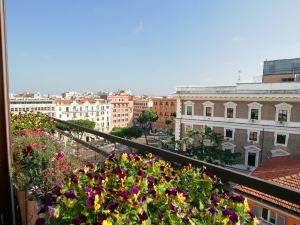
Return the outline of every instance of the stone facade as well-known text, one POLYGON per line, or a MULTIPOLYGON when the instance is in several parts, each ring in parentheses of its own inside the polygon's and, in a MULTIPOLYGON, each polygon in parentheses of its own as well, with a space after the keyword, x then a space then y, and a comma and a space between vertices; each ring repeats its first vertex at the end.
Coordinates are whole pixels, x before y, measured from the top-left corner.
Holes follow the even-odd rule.
POLYGON ((267 84, 256 84, 252 86, 248 84, 244 87, 240 84, 226 88, 227 91, 214 93, 212 88, 208 90, 204 87, 200 87, 197 94, 197 88, 186 87, 185 92, 181 89, 175 94, 179 107, 177 107, 176 130, 175 136, 176 140, 183 138, 186 134, 186 126, 192 126, 194 129, 206 126, 212 127, 214 131, 223 135, 226 146, 231 146, 233 152, 241 152, 244 159, 245 168, 253 169, 259 165, 262 161, 269 157, 282 155, 295 154, 300 154, 300 84, 281 84, 276 84, 276 88, 267 84), (228 136, 232 133, 231 137, 226 137, 226 129, 228 129, 228 136), (206 107, 212 107, 208 111, 213 113, 207 113, 206 107), (231 111, 226 111, 229 107, 231 111), (243 90, 239 92, 239 88, 243 90))

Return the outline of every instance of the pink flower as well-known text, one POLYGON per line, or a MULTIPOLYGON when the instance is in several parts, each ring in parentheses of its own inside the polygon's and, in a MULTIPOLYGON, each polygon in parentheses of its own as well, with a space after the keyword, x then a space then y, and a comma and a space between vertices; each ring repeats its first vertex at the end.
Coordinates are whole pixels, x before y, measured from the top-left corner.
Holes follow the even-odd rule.
POLYGON ((38 143, 34 143, 31 145, 35 148, 39 148, 39 144, 38 143))
POLYGON ((55 156, 57 160, 62 159, 64 157, 65 153, 61 151, 62 152, 56 153, 56 155, 55 156))
POLYGON ((44 152, 48 150, 49 148, 46 144, 42 149, 44 152))

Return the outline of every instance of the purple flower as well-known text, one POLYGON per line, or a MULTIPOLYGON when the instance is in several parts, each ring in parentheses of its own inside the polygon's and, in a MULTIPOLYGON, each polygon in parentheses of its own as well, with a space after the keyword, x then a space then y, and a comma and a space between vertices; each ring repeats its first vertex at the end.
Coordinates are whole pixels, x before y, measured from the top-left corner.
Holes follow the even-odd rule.
POLYGON ((86 204, 89 208, 93 208, 94 206, 94 202, 95 198, 96 197, 92 196, 88 198, 87 197, 86 204))
POLYGON ((94 189, 96 194, 100 194, 103 190, 103 187, 100 185, 94 189))
POLYGON ((176 196, 178 191, 177 190, 176 188, 170 188, 172 189, 168 189, 164 192, 167 194, 172 196, 176 196))
POLYGON ((244 202, 245 198, 241 195, 236 195, 232 194, 230 197, 230 199, 234 201, 235 202, 244 202))
POLYGON ((152 176, 148 176, 147 178, 150 183, 155 183, 156 180, 157 179, 152 176))
POLYGON ((104 207, 106 211, 108 208, 109 210, 113 210, 117 208, 119 204, 116 200, 112 200, 109 204, 104 207))
POLYGON ((42 149, 44 152, 48 150, 49 148, 46 144, 42 149))
POLYGON ((83 215, 81 215, 77 217, 72 220, 72 223, 76 225, 79 225, 86 222, 87 218, 83 215))
POLYGON ((123 200, 128 200, 130 196, 130 192, 127 190, 124 191, 119 195, 125 199, 123 200))
POLYGON ((101 225, 102 223, 107 217, 106 215, 102 214, 101 213, 98 217, 98 221, 101 225))
POLYGON ((125 175, 122 171, 120 167, 117 167, 113 169, 112 172, 119 177, 119 179, 126 177, 125 176, 125 175))
POLYGON ((134 194, 138 194, 140 190, 141 189, 137 186, 133 186, 131 191, 133 195, 134 194))
POLYGON ((86 174, 90 179, 94 178, 94 172, 90 172, 86 174))
POLYGON ((252 211, 248 211, 248 214, 250 215, 252 222, 255 217, 255 215, 252 211))
POLYGON ((213 204, 213 205, 217 206, 218 200, 216 196, 215 195, 211 195, 211 201, 213 204))
POLYGON ((70 177, 72 182, 77 183, 78 183, 78 177, 74 174, 73 173, 70 177))
POLYGON ((84 168, 80 168, 79 171, 81 173, 85 173, 85 172, 84 168))
POLYGON ((229 209, 226 209, 222 211, 224 217, 225 216, 229 216, 230 221, 234 222, 232 223, 237 223, 238 221, 238 215, 233 211, 229 209))
POLYGON ((150 160, 145 163, 149 166, 152 166, 153 165, 153 161, 151 160, 150 160))
POLYGON ((193 207, 191 204, 188 209, 190 214, 191 212, 192 214, 193 207))
POLYGON ((89 163, 85 166, 91 169, 95 168, 93 167, 95 166, 91 163, 89 163))
POLYGON ((148 194, 145 194, 145 195, 140 198, 140 199, 142 202, 146 201, 148 194))
POLYGON ((66 192, 65 193, 64 195, 68 198, 75 199, 76 198, 77 200, 77 197, 74 192, 74 191, 71 190, 66 192))
POLYGON ((46 222, 45 218, 38 218, 35 223, 35 225, 44 225, 46 222))
POLYGON ((148 216, 146 212, 141 213, 143 214, 138 214, 139 217, 141 222, 147 220, 148 218, 148 216))
POLYGON ((161 221, 163 218, 163 214, 159 211, 158 210, 156 214, 160 219, 161 221))
POLYGON ((138 173, 138 175, 144 178, 145 177, 145 173, 143 171, 139 170, 138 173))
POLYGON ((54 188, 52 192, 54 195, 60 196, 61 194, 61 192, 60 192, 63 186, 61 184, 57 184, 54 188))
POLYGON ((211 214, 215 214, 217 212, 216 209, 215 209, 211 207, 209 207, 209 210, 211 214))
POLYGON ((175 210, 175 208, 173 204, 171 203, 168 204, 168 205, 171 210, 175 210))

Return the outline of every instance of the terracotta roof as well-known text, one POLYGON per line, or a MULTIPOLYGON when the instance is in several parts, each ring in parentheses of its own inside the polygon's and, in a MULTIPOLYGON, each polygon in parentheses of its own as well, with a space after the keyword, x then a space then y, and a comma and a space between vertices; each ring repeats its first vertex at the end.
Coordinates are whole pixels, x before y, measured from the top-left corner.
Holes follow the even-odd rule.
MULTIPOLYGON (((288 155, 290 156, 273 157, 268 159, 254 171, 250 174, 253 176, 266 180, 274 182, 295 189, 300 190, 300 155, 288 155)), ((245 186, 238 185, 234 188, 247 194, 267 201, 287 209, 300 213, 300 204, 298 205, 275 197, 245 186)))

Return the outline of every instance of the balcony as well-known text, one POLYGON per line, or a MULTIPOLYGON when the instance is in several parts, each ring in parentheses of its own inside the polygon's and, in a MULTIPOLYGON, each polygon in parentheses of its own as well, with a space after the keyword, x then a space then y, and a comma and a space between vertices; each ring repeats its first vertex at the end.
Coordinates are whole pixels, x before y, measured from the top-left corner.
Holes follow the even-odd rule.
MULTIPOLYGON (((155 177, 157 180, 159 176, 158 174, 163 174, 161 180, 155 181, 157 185, 153 190, 158 193, 163 193, 168 192, 167 196, 174 198, 178 200, 178 202, 172 202, 167 208, 174 211, 176 207, 180 206, 175 204, 183 204, 182 207, 184 207, 184 202, 188 199, 187 194, 195 188, 193 181, 196 179, 195 181, 200 177, 202 178, 196 182, 205 182, 209 181, 208 184, 218 185, 218 190, 224 190, 227 197, 224 197, 225 201, 231 206, 229 207, 234 207, 234 201, 230 203, 230 198, 235 199, 234 194, 232 195, 234 185, 237 184, 245 186, 267 194, 268 194, 295 204, 299 203, 300 194, 297 190, 288 188, 274 183, 268 182, 258 178, 253 177, 237 172, 218 166, 204 162, 193 159, 176 153, 146 145, 140 144, 130 140, 118 137, 105 133, 79 126, 69 122, 63 121, 56 119, 50 118, 50 121, 54 120, 55 124, 60 124, 65 127, 65 131, 61 130, 56 127, 52 135, 59 139, 56 140, 64 141, 65 143, 69 141, 72 145, 69 146, 69 151, 66 150, 66 154, 68 154, 73 157, 77 156, 80 159, 86 158, 80 162, 87 163, 91 163, 89 162, 97 163, 93 166, 89 166, 90 164, 87 166, 80 166, 84 170, 74 170, 78 172, 76 172, 70 176, 69 182, 67 178, 66 186, 60 188, 68 188, 60 190, 66 190, 59 193, 62 193, 58 195, 55 195, 58 200, 59 196, 66 191, 72 187, 78 187, 75 193, 77 197, 70 197, 64 198, 69 202, 64 202, 65 206, 72 208, 72 204, 76 205, 77 200, 75 201, 78 197, 78 201, 84 199, 84 202, 88 200, 86 197, 82 197, 79 193, 79 190, 83 190, 84 188, 78 186, 79 184, 76 180, 78 179, 82 179, 85 189, 87 184, 85 178, 81 176, 81 173, 77 171, 83 171, 84 174, 89 177, 93 173, 97 173, 100 171, 91 169, 96 165, 101 165, 99 166, 103 168, 107 168, 108 164, 112 166, 111 170, 107 170, 108 175, 112 171, 119 171, 115 173, 121 178, 115 182, 121 182, 112 190, 117 190, 120 185, 125 185, 123 191, 128 189, 126 189, 125 177, 130 180, 131 167, 126 164, 127 171, 119 170, 118 167, 123 168, 124 164, 129 160, 133 160, 135 167, 136 165, 143 166, 138 168, 149 168, 142 170, 146 177, 155 177), (178 190, 183 188, 186 186, 190 187, 185 191, 190 191, 188 192, 176 192, 175 189, 169 189, 164 187, 170 180, 175 179, 176 173, 181 174, 180 177, 184 174, 194 170, 193 168, 200 168, 200 170, 196 170, 192 173, 198 174, 197 177, 189 178, 189 182, 187 184, 187 180, 184 181, 178 190), (70 130, 81 132, 84 134, 88 134, 93 135, 102 139, 105 144, 101 147, 96 145, 93 143, 84 141, 80 138, 75 136, 70 130), (165 170, 161 171, 161 169, 157 170, 159 165, 163 165, 166 168, 175 168, 168 172, 175 171, 177 172, 173 174, 174 178, 171 174, 167 176, 168 178, 165 177, 167 172, 165 170), (79 154, 75 151, 78 150, 78 145, 82 147, 89 149, 79 154), (115 150, 111 156, 110 148, 113 146, 115 150), (219 178, 223 181, 224 185, 218 182, 219 178), (156 166, 151 165, 153 162, 156 166), (184 170, 184 173, 179 172, 184 170), (91 157, 84 157, 88 155, 91 157), (162 160, 158 159, 159 156, 162 160), (172 190, 175 191, 173 194, 172 190), (187 165, 192 165, 192 167, 187 165), (205 180, 200 180, 203 178, 205 180), (161 181, 163 183, 158 183, 161 181), (141 165, 138 164, 141 162, 141 165), (173 210, 173 206, 175 207, 173 210), (73 201, 74 199, 75 203, 73 201)), ((225 214, 228 211, 223 212, 226 208, 226 206, 219 208, 219 203, 214 204, 213 202, 215 201, 212 193, 220 197, 215 191, 211 192, 214 188, 209 191, 203 187, 198 187, 196 193, 201 193, 203 189, 204 196, 199 195, 193 196, 194 200, 188 204, 195 204, 195 197, 197 200, 197 204, 192 206, 196 207, 195 210, 212 213, 208 210, 212 210, 213 214, 208 214, 201 219, 204 220, 210 221, 212 217, 207 215, 213 215, 215 213, 213 210, 215 209, 219 211, 221 216, 223 214, 222 220, 228 220, 228 224, 231 219, 233 224, 236 222, 233 215, 236 215, 232 212, 228 212, 230 215, 225 214), (200 201, 201 201, 200 205, 197 205, 200 201)), ((137 224, 147 224, 142 221, 149 221, 146 223, 153 224, 158 224, 159 221, 154 222, 153 216, 150 216, 151 212, 145 208, 140 209, 133 207, 134 210, 138 210, 139 219, 137 219, 137 224), (152 220, 152 223, 148 222, 152 220)), ((136 181, 133 181, 140 184, 140 186, 136 186, 136 190, 132 190, 134 186, 129 186, 127 187, 137 195, 132 194, 132 201, 136 200, 138 202, 142 204, 143 201, 138 201, 138 194, 142 190, 144 190, 145 186, 136 181)), ((102 223, 102 224, 109 224, 109 222, 114 225, 113 221, 117 222, 116 221, 121 215, 121 211, 118 210, 117 213, 111 214, 109 221, 104 220, 108 218, 107 215, 103 217, 102 223), (105 223, 103 221, 107 221, 105 223)), ((51 212, 55 214, 57 208, 53 211, 52 206, 55 208, 54 206, 61 206, 59 202, 54 202, 50 208, 50 205, 46 205, 46 211, 51 214, 51 212)), ((182 224, 197 224, 197 217, 192 216, 190 221, 182 221, 182 224)), ((147 197, 149 194, 148 192, 152 190, 153 186, 146 188, 148 194, 144 193, 150 206, 153 199, 147 197)), ((67 209, 59 211, 61 215, 69 215, 67 209)), ((29 214, 28 210, 27 210, 27 217, 38 218, 33 214, 29 214)), ((148 186, 151 182, 148 178, 148 181, 141 178, 138 178, 143 180, 148 186)), ((244 198, 240 197, 243 201, 238 200, 237 204, 241 204, 244 203, 244 198)), ((123 195, 119 193, 117 196, 121 195, 122 196, 119 200, 122 202, 124 199, 123 195)), ((99 207, 109 207, 104 204, 99 203, 99 207)), ((40 214, 40 221, 41 223, 44 214, 40 214)), ((165 218, 166 214, 160 215, 160 213, 158 217, 165 218)), ((239 214, 238 218, 242 219, 246 217, 239 214)), ((27 223, 22 224, 32 224, 33 221, 28 221, 27 219, 27 223)), ((20 122, 21 126, 27 126, 27 124, 20 122)), ((110 194, 111 193, 115 193, 109 198, 113 197, 116 192, 111 190, 110 194)), ((75 214, 72 214, 74 218, 79 218, 81 214, 76 217, 75 214)), ((248 221, 246 224, 256 224, 256 223, 248 221)), ((54 218, 50 221, 58 221, 62 222, 61 220, 57 220, 54 218)), ((42 114, 42 119, 36 119, 39 121, 44 121, 42 114)), ((28 124, 32 124, 32 120, 28 120, 28 124)), ((43 209, 43 205, 39 205, 41 211, 43 209)), ((140 175, 135 174, 136 180, 140 175)), ((174 215, 180 215, 179 211, 174 215)), ((115 175, 110 174, 109 178, 115 175)), ((130 201, 125 204, 132 204, 130 201)), ((23 218, 26 213, 23 211, 23 218)), ((89 194, 89 196, 94 196, 94 194, 89 194)), ((91 199, 91 201, 95 202, 95 199, 91 199)), ((46 213, 48 219, 50 215, 46 213)), ((102 171, 100 176, 104 175, 102 171)), ((127 193, 125 198, 127 202, 127 193)), ((45 126, 46 128, 50 128, 49 126, 45 126)), ((34 129, 34 126, 29 127, 34 129)), ((163 207, 161 212, 164 212, 163 207)), ((122 206, 124 208, 124 201, 122 206)), ((89 208, 87 205, 87 211, 89 208)), ((92 186, 95 188, 97 186, 92 186)), ((99 194, 103 192, 100 191, 99 194)), ((16 217, 19 219, 21 217, 16 217)), ((173 218, 175 221, 177 220, 173 218)), ((52 196, 53 198, 53 191, 52 196)), ((263 201, 263 199, 260 200, 263 201)))

